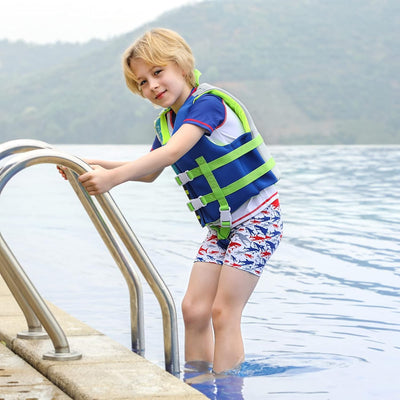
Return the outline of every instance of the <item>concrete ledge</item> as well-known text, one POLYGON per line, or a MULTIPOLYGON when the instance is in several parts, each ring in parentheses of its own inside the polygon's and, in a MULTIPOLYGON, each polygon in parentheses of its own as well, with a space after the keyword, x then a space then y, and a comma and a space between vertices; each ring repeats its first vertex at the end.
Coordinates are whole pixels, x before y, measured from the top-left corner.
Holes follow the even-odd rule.
POLYGON ((73 400, 52 383, 4 345, 0 345, 0 400, 16 400, 23 399, 40 400, 44 399, 65 400, 73 400))
MULTIPOLYGON (((34 387, 40 380, 43 390, 51 387, 48 380, 61 389, 54 397, 38 396, 36 398, 87 400, 135 400, 178 399, 196 400, 207 399, 204 395, 152 363, 132 352, 128 349, 49 303, 49 307, 67 336, 71 351, 80 351, 83 355, 82 360, 72 361, 50 361, 41 359, 44 352, 54 351, 52 343, 49 339, 41 340, 25 340, 16 338, 16 334, 27 329, 25 318, 1 277, 0 280, 0 338, 12 351, 34 367, 37 377, 27 374, 24 380, 27 386, 34 387)), ((1 374, 10 375, 14 364, 7 358, 1 374)), ((31 368, 24 361, 20 360, 21 364, 31 368)), ((12 353, 4 346, 0 346, 5 351, 12 353)), ((33 395, 28 397, 35 399, 33 395)))

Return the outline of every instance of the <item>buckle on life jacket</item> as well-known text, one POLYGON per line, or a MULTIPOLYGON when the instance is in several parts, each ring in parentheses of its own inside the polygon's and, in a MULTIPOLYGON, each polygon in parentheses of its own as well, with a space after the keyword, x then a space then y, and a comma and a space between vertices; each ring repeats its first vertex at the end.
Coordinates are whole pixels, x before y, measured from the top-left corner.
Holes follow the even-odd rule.
POLYGON ((220 226, 223 227, 231 227, 232 223, 231 207, 230 209, 229 205, 227 208, 223 206, 222 205, 219 209, 220 215, 220 226))
POLYGON ((226 205, 222 205, 219 209, 220 213, 220 221, 219 226, 211 226, 217 233, 218 241, 218 245, 226 249, 229 243, 225 241, 228 238, 231 231, 232 220, 231 211, 230 207, 226 205))
POLYGON ((187 205, 191 212, 192 211, 196 211, 201 208, 207 205, 207 204, 201 195, 200 197, 190 200, 187 204, 187 205))
POLYGON ((187 170, 183 172, 176 175, 175 179, 179 186, 185 185, 187 183, 193 180, 194 178, 191 172, 192 171, 187 170))

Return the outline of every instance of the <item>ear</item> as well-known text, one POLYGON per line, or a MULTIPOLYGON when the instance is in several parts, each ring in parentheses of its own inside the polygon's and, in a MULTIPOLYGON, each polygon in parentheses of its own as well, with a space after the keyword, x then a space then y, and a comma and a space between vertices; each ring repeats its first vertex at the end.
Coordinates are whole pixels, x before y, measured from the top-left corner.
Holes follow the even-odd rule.
POLYGON ((186 70, 183 68, 178 66, 178 67, 181 71, 182 76, 185 78, 186 78, 188 74, 186 70))

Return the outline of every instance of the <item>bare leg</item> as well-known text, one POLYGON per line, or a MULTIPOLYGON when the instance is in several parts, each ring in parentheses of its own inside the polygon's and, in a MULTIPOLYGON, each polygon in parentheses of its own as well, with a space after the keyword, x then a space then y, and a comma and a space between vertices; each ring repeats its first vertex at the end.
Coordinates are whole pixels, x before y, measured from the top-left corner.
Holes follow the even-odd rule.
POLYGON ((259 279, 256 275, 223 265, 219 279, 218 286, 214 302, 212 308, 212 318, 215 336, 214 365, 214 372, 219 373, 234 368, 244 361, 244 349, 241 331, 241 318, 243 310, 259 279))
POLYGON ((202 361, 213 362, 214 348, 214 337, 211 323, 212 307, 217 290, 221 270, 221 266, 216 264, 196 262, 193 266, 189 281, 188 287, 182 303, 182 311, 185 324, 185 361, 202 361))

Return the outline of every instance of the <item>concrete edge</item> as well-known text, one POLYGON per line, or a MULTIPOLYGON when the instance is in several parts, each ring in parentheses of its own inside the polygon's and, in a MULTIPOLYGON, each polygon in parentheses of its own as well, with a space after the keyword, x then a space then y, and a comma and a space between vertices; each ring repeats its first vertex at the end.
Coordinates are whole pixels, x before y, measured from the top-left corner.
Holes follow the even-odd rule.
POLYGON ((67 395, 35 369, 14 353, 4 345, 0 344, 0 400, 25 399, 37 400, 41 399, 66 400, 73 400, 67 395))
POLYGON ((167 372, 158 366, 139 356, 120 344, 68 314, 51 303, 46 302, 66 334, 71 351, 78 351, 83 354, 82 359, 74 361, 49 361, 42 358, 43 353, 54 351, 51 339, 32 340, 20 339, 16 337, 17 333, 27 330, 25 318, 4 282, 0 276, 0 302, 2 306, 0 312, 0 340, 5 342, 8 348, 24 360, 70 397, 76 400, 103 400, 180 399, 196 400, 207 399, 204 395, 167 372))

